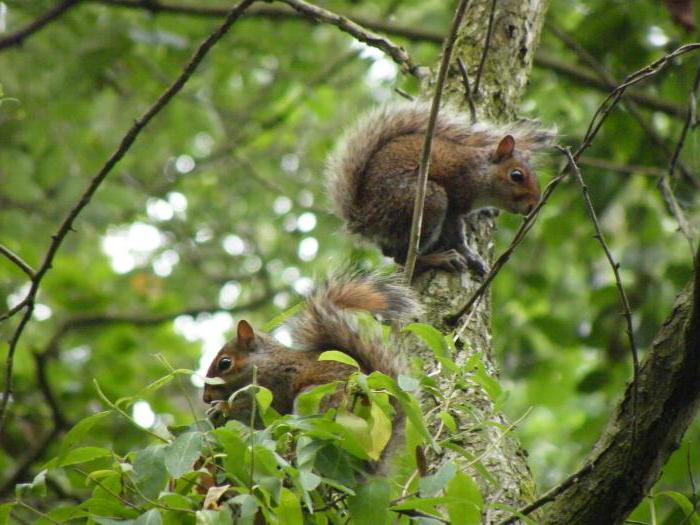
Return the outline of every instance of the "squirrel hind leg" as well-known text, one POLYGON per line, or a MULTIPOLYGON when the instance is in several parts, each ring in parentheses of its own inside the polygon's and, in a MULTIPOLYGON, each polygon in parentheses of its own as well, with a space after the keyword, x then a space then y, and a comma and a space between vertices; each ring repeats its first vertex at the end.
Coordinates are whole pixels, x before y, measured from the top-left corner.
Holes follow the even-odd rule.
MULTIPOLYGON (((478 276, 482 277, 489 271, 489 267, 487 263, 476 251, 469 247, 466 240, 464 220, 459 214, 448 214, 445 219, 440 238, 437 244, 438 247, 446 253, 452 251, 458 252, 464 260, 464 267, 461 271, 468 269, 478 276)), ((456 263, 448 263, 453 267, 456 263)), ((460 261, 459 266, 462 266, 460 261)))
POLYGON ((468 269, 468 262, 466 258, 455 249, 447 250, 419 256, 416 261, 415 273, 418 274, 433 268, 440 269, 456 273, 462 273, 468 269))

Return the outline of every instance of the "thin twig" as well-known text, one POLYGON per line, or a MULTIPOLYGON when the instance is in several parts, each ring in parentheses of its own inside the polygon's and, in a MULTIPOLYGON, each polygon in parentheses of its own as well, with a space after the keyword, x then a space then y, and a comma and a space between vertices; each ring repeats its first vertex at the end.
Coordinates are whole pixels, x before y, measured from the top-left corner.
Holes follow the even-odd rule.
POLYGON ((632 413, 633 412, 632 446, 636 444, 637 433, 638 399, 639 361, 638 351, 634 335, 631 309, 628 298, 623 285, 619 270, 620 265, 614 258, 608 246, 599 222, 587 187, 584 181, 578 165, 572 155, 570 149, 558 147, 557 149, 565 155, 573 169, 573 172, 581 187, 584 200, 591 220, 594 226, 596 233, 595 237, 599 242, 612 269, 623 309, 623 315, 626 321, 626 327, 633 363, 632 413))
MULTIPOLYGON (((670 213, 677 221, 681 232, 689 243, 691 254, 695 254, 695 244, 693 231, 666 178, 662 177, 657 184, 670 213)), ((549 25, 549 29, 568 47, 573 51, 597 73, 603 81, 610 83, 616 83, 615 79, 604 66, 596 58, 564 31, 557 27, 549 25)), ((672 153, 665 141, 647 120, 633 101, 626 100, 624 103, 630 113, 638 122, 644 131, 661 150, 667 155, 672 156, 672 169, 675 169, 680 149, 676 148, 676 152, 672 153)), ((700 186, 697 180, 683 163, 677 163, 685 181, 697 188, 700 186)), ((691 108, 697 86, 698 77, 691 95, 691 108)), ((686 127, 682 135, 682 141, 685 137, 686 127)), ((686 123, 689 123, 690 116, 687 116, 686 123)), ((693 113, 689 108, 689 113, 693 113)))
POLYGON ((27 37, 36 32, 52 21, 58 18, 82 0, 66 0, 55 6, 35 20, 23 28, 1 38, 0 39, 0 50, 21 44, 27 37))
POLYGON ((481 79, 488 52, 490 48, 493 26, 495 15, 495 9, 497 0, 492 0, 486 36, 481 58, 477 72, 473 90, 473 95, 478 96, 481 79))
POLYGON ((10 318, 27 306, 27 298, 25 298, 5 313, 0 316, 0 322, 10 318))
MULTIPOLYGON (((255 440, 255 419, 257 408, 257 397, 256 399, 257 389, 251 391, 251 402, 252 406, 250 418, 250 441, 251 439, 250 448, 251 457, 250 472, 250 490, 252 491, 254 487, 255 452, 254 450, 255 440)), ((252 374, 252 385, 257 385, 257 366, 253 365, 252 374)))
POLYGON ((612 172, 628 175, 638 175, 654 177, 662 177, 667 171, 657 167, 614 163, 607 160, 594 157, 585 156, 578 159, 578 164, 581 166, 589 166, 612 172))
POLYGON ((414 204, 409 247, 406 260, 405 271, 406 282, 410 283, 413 277, 420 239, 424 205, 430 162, 433 135, 437 120, 441 98, 457 33, 468 4, 470 0, 460 0, 447 37, 444 44, 428 123, 417 177, 417 189, 414 204))
POLYGON ((17 266, 32 279, 33 279, 35 275, 35 271, 20 257, 8 248, 1 244, 0 245, 0 254, 3 255, 17 266))
POLYGON ((477 117, 475 105, 473 99, 467 70, 465 65, 460 56, 457 60, 458 67, 461 75, 464 88, 464 96, 470 111, 471 121, 472 125, 477 122, 477 117))
POLYGON ((394 60, 399 67, 406 72, 421 79, 425 76, 423 69, 414 64, 412 60, 404 48, 395 44, 383 36, 372 32, 346 17, 301 0, 280 0, 301 14, 314 20, 330 24, 349 34, 358 40, 383 51, 394 60))
POLYGON ((539 498, 533 502, 520 509, 517 514, 499 523, 498 525, 510 525, 519 519, 517 515, 528 515, 545 504, 551 502, 560 494, 576 483, 585 475, 594 469, 594 463, 592 463, 585 466, 581 469, 567 478, 560 484, 551 489, 539 498))
POLYGON ((10 341, 6 361, 5 384, 0 406, 0 433, 4 426, 9 399, 12 392, 12 375, 14 356, 19 340, 34 310, 34 301, 43 278, 50 269, 56 254, 69 232, 73 230, 73 223, 82 210, 88 205, 92 197, 107 176, 130 148, 142 130, 172 99, 183 87, 212 47, 222 38, 241 15, 255 0, 243 0, 230 10, 229 14, 220 27, 202 42, 177 78, 145 113, 137 120, 122 139, 118 147, 91 181, 75 206, 71 209, 54 235, 41 265, 35 274, 27 299, 27 307, 10 341))
POLYGON ((666 197, 673 214, 677 218, 681 230, 685 233, 691 249, 691 253, 695 254, 695 247, 691 229, 684 216, 670 186, 669 179, 673 180, 677 164, 689 130, 696 114, 697 93, 700 88, 700 68, 697 68, 692 91, 689 95, 689 102, 684 125, 670 161, 668 172, 668 177, 664 174, 658 182, 659 188, 666 197))

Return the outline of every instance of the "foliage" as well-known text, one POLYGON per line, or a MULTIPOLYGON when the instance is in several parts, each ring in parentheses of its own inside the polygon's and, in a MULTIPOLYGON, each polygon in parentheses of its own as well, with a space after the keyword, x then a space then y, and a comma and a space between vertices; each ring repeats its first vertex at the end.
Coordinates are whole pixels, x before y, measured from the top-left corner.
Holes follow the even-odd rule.
MULTIPOLYGON (((368 376, 356 371, 342 387, 347 393, 345 403, 319 414, 322 399, 338 387, 334 384, 319 386, 299 396, 297 414, 280 416, 271 406, 272 394, 268 389, 252 385, 231 394, 230 401, 241 395, 252 395, 256 409, 252 420, 244 422, 232 419, 215 429, 209 420, 197 420, 186 426, 153 432, 142 429, 153 437, 148 445, 121 455, 110 449, 91 445, 100 429, 110 418, 121 417, 139 429, 139 425, 127 412, 136 399, 155 397, 173 378, 190 372, 178 369, 151 384, 136 396, 110 401, 95 384, 97 392, 109 410, 98 412, 80 421, 65 436, 56 456, 46 463, 31 483, 18 484, 14 501, 2 508, 33 513, 40 524, 84 519, 97 524, 255 523, 262 519, 267 523, 301 524, 306 523, 347 523, 369 524, 390 523, 398 516, 406 523, 410 516, 438 517, 454 524, 479 524, 484 504, 476 481, 450 463, 432 475, 417 476, 416 456, 405 452, 396 456, 401 460, 391 477, 367 477, 367 461, 378 461, 389 440, 396 410, 403 411, 409 424, 403 449, 439 449, 450 444, 450 436, 431 436, 416 399, 409 391, 432 382, 426 375, 417 380, 402 376, 398 383, 377 371, 368 376), (78 504, 58 506, 45 513, 29 505, 33 496, 45 495, 47 476, 82 501, 78 504), (397 402, 397 409, 389 402, 390 397, 397 402)), ((414 324, 407 329, 416 333, 437 352, 464 389, 470 378, 478 380, 476 369, 465 375, 445 351, 448 340, 428 325, 414 324)), ((347 362, 349 358, 338 352, 325 352, 319 359, 347 362)), ((227 413, 226 400, 212 409, 214 420, 227 413)), ((439 416, 453 432, 453 423, 439 416)), ((473 463, 486 470, 477 458, 473 463)))
MULTIPOLYGON (((201 382, 178 371, 204 367, 242 314, 259 326, 296 302, 313 278, 349 259, 372 268, 383 262, 377 251, 339 233, 341 223, 328 212, 323 189, 323 160, 340 133, 364 108, 395 96, 394 87, 417 95, 417 81, 399 73, 390 61, 329 26, 251 16, 238 22, 172 103, 151 123, 84 212, 40 288, 38 309, 21 341, 15 362, 15 389, 7 430, 0 438, 0 484, 18 471, 36 482, 22 489, 22 501, 60 521, 70 516, 72 488, 93 500, 79 512, 117 512, 110 491, 126 490, 139 509, 119 505, 119 511, 145 523, 174 516, 154 503, 200 511, 202 500, 183 480, 195 477, 193 465, 169 465, 182 474, 164 497, 153 489, 172 475, 166 464, 168 446, 122 416, 129 416, 167 439, 166 427, 201 437, 202 448, 219 446, 216 431, 192 424, 202 420, 203 404, 186 399, 197 395, 201 382), (114 405, 105 416, 92 379, 114 405), (177 373, 154 356, 163 354, 177 373), (167 379, 143 390, 163 373, 167 379)), ((131 124, 163 91, 218 20, 84 2, 16 47, 0 51, 0 242, 37 267, 57 226, 131 124)), ((591 448, 632 370, 610 268, 594 238, 577 186, 572 181, 559 187, 529 236, 493 284, 493 340, 503 365, 502 379, 479 376, 514 422, 541 489, 547 489, 572 472, 591 448)), ((690 252, 656 187, 659 172, 668 172, 669 154, 621 107, 612 114, 586 155, 613 165, 609 168, 581 165, 610 246, 620 261, 640 347, 645 350, 691 273, 690 252)), ((618 79, 693 37, 675 26, 659 1, 552 0, 547 24, 564 29, 618 79)), ((304 419, 285 416, 263 431, 232 423, 220 431, 244 443, 241 461, 258 461, 261 471, 279 454, 288 464, 270 477, 288 482, 273 500, 250 492, 250 476, 236 480, 235 512, 262 507, 274 514, 304 492, 298 460, 286 460, 283 447, 319 439, 295 427, 304 419)), ((540 63, 533 72, 521 114, 559 125, 566 143, 576 144, 606 92, 540 63)), ((678 524, 697 503, 692 481, 700 468, 697 449, 700 427, 697 421, 666 467, 653 495, 631 517, 646 522, 678 524)), ((452 12, 436 0, 356 2, 324 1, 324 7, 443 34, 452 12)), ((693 54, 645 84, 643 92, 685 108, 698 62, 693 54)), ((12 31, 28 23, 55 4, 48 0, 6 0, 0 4, 0 23, 12 31)), ((389 486, 366 485, 348 508, 360 516, 368 496, 394 499, 414 459, 410 453, 389 486)), ((26 294, 26 275, 0 256, 0 293, 9 308, 26 294)), ((642 106, 642 114, 667 147, 673 148, 682 128, 681 118, 642 106)), ((475 497, 469 482, 449 470, 421 479, 421 490, 435 498, 443 487, 475 497)), ((417 63, 435 65, 440 49, 430 41, 391 37, 404 44, 417 63)), ((547 29, 540 51, 579 67, 581 60, 547 29)), ((697 225, 697 190, 676 176, 673 188, 693 224, 697 225)), ((425 326, 410 329, 426 341, 440 342, 442 364, 450 371, 449 341, 425 326)), ((494 251, 498 254, 510 241, 519 219, 502 214, 494 251)), ((698 134, 691 132, 680 158, 693 173, 698 170, 698 134)), ((0 323, 0 336, 6 342, 18 321, 0 323)), ((436 415, 449 432, 456 428, 448 411, 436 415)), ((213 523, 227 511, 205 511, 200 520, 213 523)), ((554 173, 555 158, 540 171, 545 181, 554 173)), ((437 395, 430 378, 422 377, 422 389, 437 395)), ((317 486, 308 498, 317 506, 323 497, 317 486)), ((332 425, 329 415, 315 419, 317 425, 332 425)), ((397 506, 431 505, 408 499, 397 506)), ((12 512, 32 516, 21 504, 12 512)), ((12 499, 13 483, 1 495, 12 499)), ((0 505, 0 519, 11 509, 0 505)))

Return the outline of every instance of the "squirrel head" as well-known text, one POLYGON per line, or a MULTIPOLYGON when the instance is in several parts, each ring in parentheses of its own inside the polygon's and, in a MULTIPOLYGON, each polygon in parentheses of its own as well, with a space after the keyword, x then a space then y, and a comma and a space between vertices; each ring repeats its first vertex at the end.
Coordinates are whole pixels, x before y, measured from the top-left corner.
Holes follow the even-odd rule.
POLYGON ((237 326, 237 337, 222 347, 212 362, 207 372, 206 378, 219 378, 223 380, 224 384, 206 384, 203 393, 203 402, 208 403, 227 399, 233 391, 249 383, 252 378, 252 366, 250 362, 251 353, 255 351, 258 344, 258 338, 249 323, 242 319, 237 326))
POLYGON ((507 135, 501 139, 491 158, 493 166, 493 177, 491 187, 492 193, 491 197, 497 206, 510 212, 519 214, 526 215, 536 206, 540 199, 540 191, 536 175, 528 161, 527 156, 520 152, 515 150, 515 140, 512 135, 507 135))

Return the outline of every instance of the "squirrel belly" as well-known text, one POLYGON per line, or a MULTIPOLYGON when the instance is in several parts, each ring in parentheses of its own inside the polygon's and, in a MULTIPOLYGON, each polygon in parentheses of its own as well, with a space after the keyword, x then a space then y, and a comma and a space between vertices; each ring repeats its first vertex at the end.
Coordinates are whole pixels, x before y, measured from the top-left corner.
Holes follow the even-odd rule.
MULTIPOLYGON (((282 414, 293 413, 297 395, 315 386, 348 379, 356 368, 336 361, 318 361, 320 354, 327 350, 339 350, 352 357, 366 375, 376 370, 395 379, 408 370, 399 353, 384 342, 382 334, 361 332, 352 310, 362 310, 381 315, 384 320, 401 322, 419 314, 421 308, 413 291, 392 279, 374 275, 342 274, 331 278, 317 287, 309 296, 303 309, 290 326, 295 348, 287 347, 268 334, 256 331, 243 319, 237 325, 237 336, 220 350, 208 369, 207 378, 220 378, 222 384, 205 384, 203 399, 207 404, 227 400, 232 393, 252 383, 255 369, 258 384, 270 390, 273 395, 272 407, 282 414)), ((376 469, 385 467, 385 460, 400 440, 405 418, 397 403, 393 403, 395 416, 390 440, 376 469)), ((251 409, 250 400, 237 397, 229 409, 232 418, 247 420, 251 409)), ((343 392, 337 392, 326 404, 332 406, 342 399, 343 392)))
MULTIPOLYGON (((468 265, 480 274, 486 270, 483 261, 467 247, 462 217, 475 209, 492 206, 514 213, 526 214, 539 202, 540 192, 536 176, 529 162, 531 155, 550 147, 556 131, 521 122, 503 126, 485 124, 469 125, 467 116, 447 106, 439 113, 434 135, 423 216, 422 231, 417 270, 437 267, 454 271, 464 271, 468 265)), ((407 255, 416 189, 416 180, 430 109, 428 103, 402 102, 379 107, 362 118, 344 137, 329 158, 326 171, 327 187, 337 215, 345 221, 348 230, 377 244, 384 254, 403 264, 407 255)))

